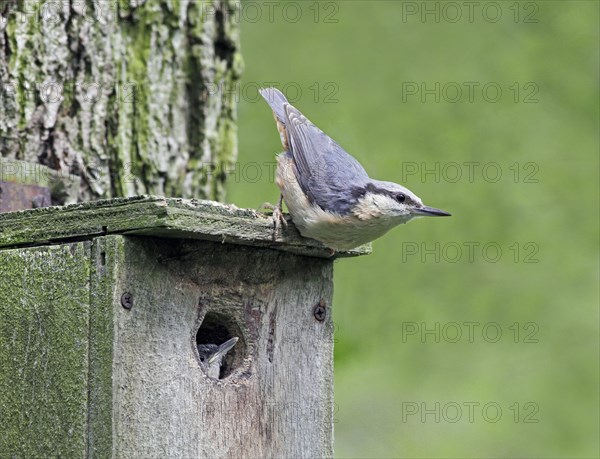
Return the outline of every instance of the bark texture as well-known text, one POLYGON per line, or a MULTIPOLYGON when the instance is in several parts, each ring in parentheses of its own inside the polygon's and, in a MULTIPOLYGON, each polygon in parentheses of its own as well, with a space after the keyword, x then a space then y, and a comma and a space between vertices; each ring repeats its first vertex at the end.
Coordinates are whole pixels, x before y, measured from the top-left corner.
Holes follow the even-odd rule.
POLYGON ((0 0, 0 154, 5 160, 16 159, 47 166, 79 182, 77 199, 81 201, 147 193, 170 196, 222 199, 224 192, 224 171, 236 159, 235 95, 226 89, 234 86, 242 67, 239 45, 238 3, 234 0, 195 1, 187 0, 99 0, 57 0, 35 1, 0 0))

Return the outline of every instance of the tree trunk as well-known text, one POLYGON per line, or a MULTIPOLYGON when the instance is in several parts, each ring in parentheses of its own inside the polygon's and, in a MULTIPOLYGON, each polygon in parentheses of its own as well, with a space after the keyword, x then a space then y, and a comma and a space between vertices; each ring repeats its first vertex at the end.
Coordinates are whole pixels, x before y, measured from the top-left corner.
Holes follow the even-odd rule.
POLYGON ((66 181, 79 183, 69 195, 53 195, 54 204, 142 194, 219 199, 224 197, 224 171, 235 161, 237 150, 235 97, 231 90, 239 78, 242 66, 239 48, 238 3, 234 0, 195 1, 191 0, 59 0, 35 1, 0 0, 0 155, 5 165, 13 159, 43 165, 58 172, 66 181))

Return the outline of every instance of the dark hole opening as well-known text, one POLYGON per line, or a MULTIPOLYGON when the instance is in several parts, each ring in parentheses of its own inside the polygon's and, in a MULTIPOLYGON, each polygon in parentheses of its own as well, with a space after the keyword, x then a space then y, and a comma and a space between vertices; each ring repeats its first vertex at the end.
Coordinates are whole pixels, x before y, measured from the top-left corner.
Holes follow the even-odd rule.
MULTIPOLYGON (((207 345, 216 347, 226 342, 232 338, 237 337, 238 341, 225 355, 222 359, 218 373, 218 379, 223 379, 230 375, 233 371, 242 361, 244 352, 244 341, 240 329, 232 319, 222 314, 211 312, 207 312, 196 334, 196 344, 202 368, 207 372, 208 366, 206 359, 207 347, 199 347, 199 345, 207 345)), ((212 371, 216 371, 214 366, 212 371)), ((215 376, 210 374, 208 376, 215 376)))

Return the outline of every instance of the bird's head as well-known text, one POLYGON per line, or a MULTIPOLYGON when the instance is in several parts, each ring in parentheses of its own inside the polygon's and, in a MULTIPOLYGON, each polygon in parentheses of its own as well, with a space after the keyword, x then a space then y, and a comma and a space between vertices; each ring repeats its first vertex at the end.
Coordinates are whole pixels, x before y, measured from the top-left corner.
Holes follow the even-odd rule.
POLYGON ((450 216, 450 213, 434 208, 426 206, 422 203, 421 199, 408 189, 396 183, 382 181, 372 180, 359 190, 359 197, 353 213, 363 220, 372 219, 381 219, 389 222, 394 225, 405 223, 416 217, 429 216, 450 216))

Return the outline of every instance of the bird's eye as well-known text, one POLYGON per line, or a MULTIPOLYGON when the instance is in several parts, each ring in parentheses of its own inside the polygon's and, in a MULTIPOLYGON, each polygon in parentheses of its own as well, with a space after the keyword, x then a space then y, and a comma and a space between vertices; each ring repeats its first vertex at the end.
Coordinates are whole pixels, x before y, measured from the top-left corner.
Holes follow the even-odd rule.
POLYGON ((406 198, 406 196, 402 193, 400 193, 396 195, 396 200, 401 203, 405 202, 406 198))

